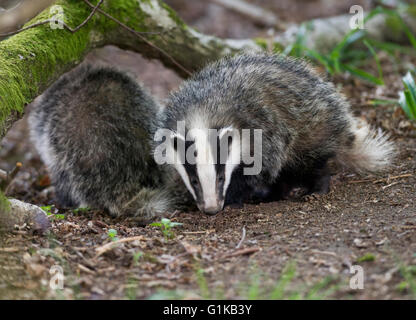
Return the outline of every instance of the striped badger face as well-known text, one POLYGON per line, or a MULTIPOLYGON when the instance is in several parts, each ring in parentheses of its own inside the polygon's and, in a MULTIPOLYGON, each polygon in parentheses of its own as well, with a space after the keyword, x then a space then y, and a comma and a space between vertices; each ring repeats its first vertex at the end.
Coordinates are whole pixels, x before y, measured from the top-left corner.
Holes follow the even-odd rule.
POLYGON ((239 165, 240 159, 240 142, 237 138, 232 127, 217 129, 192 129, 188 131, 186 138, 176 133, 171 136, 174 150, 178 160, 174 164, 184 183, 195 200, 200 211, 212 215, 217 213, 223 209, 226 193, 231 181, 232 172, 239 165))

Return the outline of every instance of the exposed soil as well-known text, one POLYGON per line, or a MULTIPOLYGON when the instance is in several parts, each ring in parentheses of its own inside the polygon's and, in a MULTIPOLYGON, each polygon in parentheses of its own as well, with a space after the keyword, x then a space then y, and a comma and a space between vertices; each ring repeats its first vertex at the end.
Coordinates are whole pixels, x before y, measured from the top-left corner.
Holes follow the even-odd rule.
MULTIPOLYGON (((401 77, 410 64, 416 64, 416 59, 402 56, 398 57, 399 64, 393 64, 387 56, 380 54, 386 85, 380 88, 346 76, 338 76, 332 79, 351 102, 355 112, 390 133, 397 144, 397 160, 389 171, 379 176, 361 176, 334 166, 330 194, 319 197, 299 198, 256 205, 245 205, 243 209, 227 209, 215 216, 206 216, 199 212, 187 213, 179 212, 171 219, 184 225, 173 228, 174 238, 166 239, 158 227, 138 227, 128 220, 113 219, 98 211, 81 212, 52 208, 52 231, 47 235, 33 235, 27 226, 16 226, 15 231, 2 236, 0 244, 0 299, 61 299, 192 298, 268 298, 284 270, 295 263, 296 274, 287 287, 283 297, 321 297, 350 299, 411 299, 416 297, 416 290, 411 286, 416 277, 412 272, 416 267, 416 130, 397 106, 389 105, 374 107, 369 104, 369 100, 378 97, 397 98, 397 93, 401 88, 401 77), (65 279, 63 290, 52 290, 49 285, 51 277, 50 268, 56 265, 63 268, 65 279), (364 272, 364 290, 350 289, 351 265, 360 265, 364 272), (116 230, 118 240, 128 239, 122 243, 109 238, 109 229, 116 230)), ((3 141, 0 153, 0 168, 10 170, 17 160, 23 162, 23 167, 7 191, 8 196, 41 205, 56 205, 54 192, 48 178, 46 170, 28 141, 26 122, 22 120, 16 124, 3 141)), ((155 95, 162 99, 183 80, 156 62, 148 62, 136 54, 111 47, 107 47, 94 52, 86 59, 90 62, 110 64, 133 73, 155 95)), ((210 15, 213 9, 200 12, 198 7, 169 0, 179 12, 199 12, 188 21, 205 32, 202 21, 216 18, 210 15)), ((209 24, 223 27, 219 35, 230 36, 228 26, 241 24, 245 18, 230 15, 228 20, 209 24)), ((252 31, 244 31, 241 37, 256 36, 261 30, 252 25, 252 31)), ((219 7, 215 7, 222 17, 230 13, 219 7)), ((298 15, 291 20, 298 21, 303 17, 298 15)), ((369 64, 369 71, 376 66, 369 64)))

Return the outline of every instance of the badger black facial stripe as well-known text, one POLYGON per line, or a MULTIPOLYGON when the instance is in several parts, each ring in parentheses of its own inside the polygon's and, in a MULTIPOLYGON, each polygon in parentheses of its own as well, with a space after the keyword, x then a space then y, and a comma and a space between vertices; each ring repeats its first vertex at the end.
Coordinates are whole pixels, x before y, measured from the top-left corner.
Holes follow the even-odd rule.
POLYGON ((181 177, 185 185, 196 201, 197 201, 197 195, 191 183, 189 174, 185 167, 186 159, 187 158, 184 159, 186 153, 181 152, 179 146, 180 143, 183 143, 186 150, 187 144, 189 148, 189 146, 182 136, 180 135, 174 135, 171 137, 172 141, 172 145, 175 151, 175 155, 176 159, 174 162, 174 165, 176 169, 181 177))

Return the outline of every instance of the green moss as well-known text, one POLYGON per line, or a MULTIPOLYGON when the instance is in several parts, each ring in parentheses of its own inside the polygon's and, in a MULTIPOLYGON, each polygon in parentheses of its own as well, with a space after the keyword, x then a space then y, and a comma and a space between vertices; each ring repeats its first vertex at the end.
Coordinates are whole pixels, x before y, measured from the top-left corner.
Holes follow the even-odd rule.
POLYGON ((0 192, 0 213, 9 211, 10 207, 9 203, 7 199, 1 191, 0 192))
POLYGON ((375 259, 375 255, 371 253, 368 253, 360 257, 355 261, 358 263, 374 261, 375 259))
MULTIPOLYGON (((89 33, 97 17, 94 16, 86 25, 74 34, 65 29, 53 29, 47 24, 24 31, 0 42, 0 126, 11 111, 22 112, 24 105, 29 102, 56 79, 58 75, 74 66, 82 59, 88 48, 89 42, 89 33)), ((73 0, 55 2, 63 7, 65 23, 73 28, 77 26, 87 17, 91 10, 85 3, 73 0)), ((43 21, 50 18, 49 7, 32 20, 28 22, 26 26, 39 21, 43 21)))
MULTIPOLYGON (((47 24, 24 31, 0 42, 0 133, 5 121, 12 112, 21 113, 25 105, 31 101, 57 79, 59 75, 69 70, 81 62, 85 55, 92 47, 110 43, 117 44, 116 40, 111 38, 123 34, 111 32, 120 27, 102 14, 96 13, 89 22, 74 34, 65 29, 53 29, 47 24)), ((148 0, 137 1, 127 0, 118 0, 116 1, 105 1, 103 5, 104 10, 130 27, 138 31, 160 31, 156 25, 152 25, 147 13, 140 9, 140 5, 144 3, 152 3, 148 0), (145 20, 149 18, 149 24, 145 20)), ((62 6, 64 14, 65 23, 74 28, 84 21, 92 9, 82 1, 76 0, 59 0, 54 4, 62 6)), ((159 2, 161 7, 168 11, 169 16, 181 27, 185 27, 184 22, 177 16, 175 12, 162 2, 159 2)), ((25 25, 46 20, 50 18, 50 10, 49 7, 25 25)), ((146 35, 147 39, 162 46, 160 37, 156 35, 146 35)), ((127 30, 125 30, 127 39, 131 36, 127 30)), ((99 0, 93 0, 94 5, 99 0)))
POLYGON ((2 192, 1 190, 0 192, 0 236, 5 231, 10 229, 11 227, 11 222, 12 220, 10 216, 10 206, 9 202, 2 192))
MULTIPOLYGON (((146 26, 146 23, 142 22, 147 18, 147 14, 142 11, 140 7, 140 3, 148 2, 143 0, 139 2, 133 1, 113 1, 108 4, 107 7, 114 17, 115 16, 119 20, 124 23, 129 27, 137 31, 145 32, 150 31, 146 26), (133 11, 136 14, 132 14, 133 11)), ((108 18, 103 27, 106 29, 115 27, 117 24, 109 19, 108 18)))

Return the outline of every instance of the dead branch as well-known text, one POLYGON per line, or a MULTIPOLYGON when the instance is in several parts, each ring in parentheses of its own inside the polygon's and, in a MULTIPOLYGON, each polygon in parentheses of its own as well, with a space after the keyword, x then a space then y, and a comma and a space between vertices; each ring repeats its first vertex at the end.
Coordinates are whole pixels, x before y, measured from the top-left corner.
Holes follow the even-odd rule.
POLYGON ((271 12, 264 9, 256 5, 251 4, 243 0, 209 0, 216 4, 224 7, 228 9, 236 12, 249 18, 257 24, 264 26, 275 27, 282 30, 286 27, 280 22, 278 17, 271 12))
POLYGON ((17 162, 14 168, 10 173, 0 169, 0 179, 2 180, 0 184, 0 190, 4 192, 7 188, 11 182, 15 177, 19 171, 22 166, 22 163, 18 162, 17 162))
POLYGON ((228 253, 225 254, 219 257, 221 258, 218 259, 224 259, 238 256, 243 255, 247 255, 252 254, 261 250, 261 248, 259 247, 254 247, 250 248, 247 248, 238 250, 228 253))
POLYGON ((22 25, 35 16, 40 12, 51 5, 52 5, 55 0, 39 0, 35 1, 31 0, 27 0, 22 2, 13 8, 0 12, 0 33, 4 33, 17 28, 22 25))
POLYGON ((135 241, 143 241, 148 240, 143 236, 133 236, 135 237, 131 237, 125 238, 115 241, 110 242, 95 249, 97 253, 94 258, 95 259, 97 258, 106 252, 113 249, 113 248, 117 247, 118 244, 135 241))
POLYGON ((244 241, 246 236, 246 231, 245 226, 243 226, 241 239, 238 244, 237 243, 236 249, 239 249, 244 241))
MULTIPOLYGON (((59 23, 61 23, 64 28, 73 33, 77 32, 80 28, 81 28, 90 20, 97 10, 100 5, 102 4, 103 0, 100 0, 97 5, 93 7, 93 9, 87 18, 80 24, 76 27, 72 28, 69 26, 63 21, 59 21, 59 23)), ((42 21, 32 24, 28 26, 15 31, 10 32, 6 33, 0 34, 0 37, 4 37, 14 35, 32 28, 49 23, 54 22, 56 22, 55 21, 51 19, 47 19, 47 20, 42 21)))

